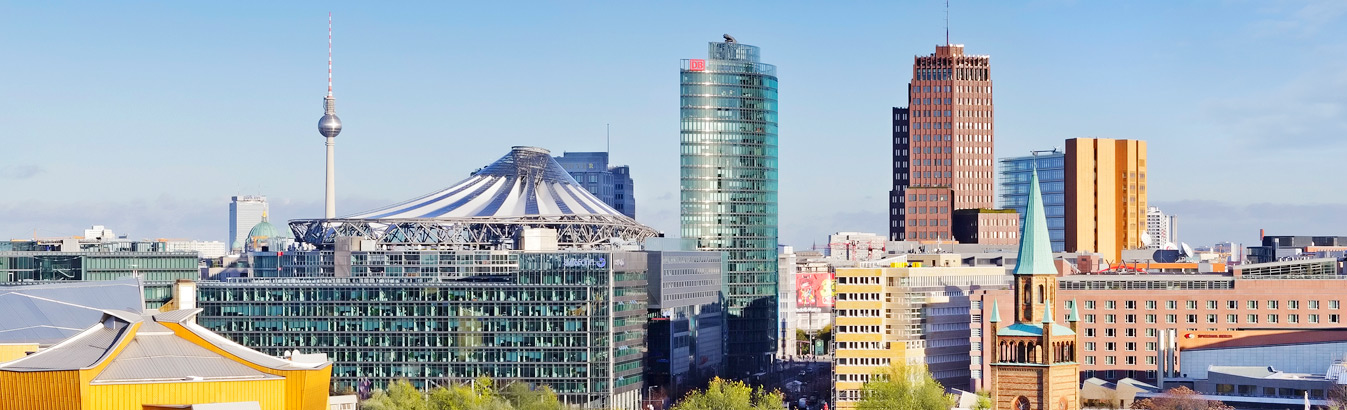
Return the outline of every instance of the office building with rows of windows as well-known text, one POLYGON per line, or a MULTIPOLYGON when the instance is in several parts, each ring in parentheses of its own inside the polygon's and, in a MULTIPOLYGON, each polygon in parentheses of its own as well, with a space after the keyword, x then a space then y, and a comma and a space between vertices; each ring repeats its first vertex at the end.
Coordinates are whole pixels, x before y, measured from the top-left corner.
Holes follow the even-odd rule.
POLYGON ((698 249, 727 252, 728 261, 725 276, 727 292, 728 365, 735 376, 765 371, 776 351, 778 316, 778 271, 777 264, 778 210, 777 79, 775 66, 760 62, 758 47, 739 43, 731 36, 725 34, 725 42, 710 42, 708 59, 685 59, 681 61, 680 148, 681 237, 696 239, 698 249))
POLYGON ((139 241, 101 241, 66 238, 58 240, 41 240, 0 242, 0 286, 53 283, 72 281, 99 281, 138 277, 144 282, 145 309, 157 309, 172 299, 170 284, 179 279, 196 279, 201 276, 198 252, 169 251, 165 242, 139 241))
POLYGON ((331 270, 332 250, 289 253, 253 253, 252 258, 279 267, 274 277, 198 283, 198 306, 204 309, 198 319, 203 326, 242 344, 273 355, 295 348, 324 353, 333 361, 333 385, 357 387, 366 380, 376 388, 396 379, 406 379, 420 387, 469 382, 480 376, 552 386, 564 402, 590 408, 638 409, 642 385, 646 314, 646 260, 643 253, 614 251, 355 251, 351 255, 353 276, 316 278, 304 272, 331 270))
POLYGON ((907 107, 893 108, 893 163, 892 186, 889 203, 890 215, 889 239, 897 241, 949 241, 954 239, 952 225, 953 211, 957 209, 990 209, 994 206, 993 103, 989 56, 964 55, 964 45, 939 45, 931 55, 915 57, 907 97, 907 107))
MULTIPOLYGON (((1347 300, 1347 276, 1342 275, 1339 260, 1327 258, 1236 266, 1231 273, 1196 274, 1065 275, 1060 278, 1058 296, 1066 304, 1079 303, 1082 378, 1095 377, 1111 381, 1127 377, 1153 383, 1158 379, 1158 335, 1169 329, 1178 332, 1243 330, 1340 328, 1346 325, 1342 303, 1347 300)), ((987 318, 994 303, 1002 307, 1001 315, 1008 315, 1014 299, 1008 290, 978 290, 971 295, 971 314, 981 320, 974 322, 970 356, 975 358, 971 367, 972 388, 988 388, 988 365, 975 359, 985 355, 989 340, 987 318)))

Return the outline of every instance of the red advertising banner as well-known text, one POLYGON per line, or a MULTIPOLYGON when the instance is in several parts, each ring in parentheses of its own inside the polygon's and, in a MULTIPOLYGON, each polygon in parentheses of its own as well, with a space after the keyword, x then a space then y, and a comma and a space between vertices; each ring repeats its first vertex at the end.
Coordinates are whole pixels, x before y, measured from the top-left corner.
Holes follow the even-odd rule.
POLYGON ((797 308, 832 308, 834 304, 834 289, 835 279, 832 273, 798 273, 796 276, 797 308))
POLYGON ((690 59, 689 62, 689 71, 705 71, 705 59, 690 59))

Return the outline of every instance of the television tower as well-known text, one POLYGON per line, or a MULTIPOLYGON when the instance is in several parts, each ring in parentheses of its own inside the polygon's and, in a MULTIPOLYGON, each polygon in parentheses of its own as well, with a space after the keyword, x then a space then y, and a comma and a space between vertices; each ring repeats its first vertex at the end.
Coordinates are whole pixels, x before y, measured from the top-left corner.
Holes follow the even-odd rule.
POLYGON ((332 90, 332 32, 331 13, 329 13, 328 42, 328 87, 327 94, 324 100, 325 113, 320 119, 318 126, 320 133, 325 137, 326 145, 326 181, 325 204, 325 219, 335 218, 335 165, 334 154, 335 138, 340 132, 342 128, 341 121, 335 113, 335 101, 332 90))

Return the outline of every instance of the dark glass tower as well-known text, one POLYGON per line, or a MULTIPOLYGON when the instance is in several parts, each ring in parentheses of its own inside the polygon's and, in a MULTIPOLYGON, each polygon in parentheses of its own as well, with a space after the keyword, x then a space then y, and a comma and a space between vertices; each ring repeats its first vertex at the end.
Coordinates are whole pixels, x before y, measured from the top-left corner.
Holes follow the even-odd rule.
POLYGON ((737 43, 733 37, 725 34, 725 42, 710 42, 708 59, 686 59, 681 61, 681 237, 696 239, 700 249, 727 252, 725 273, 728 368, 733 377, 766 370, 775 351, 778 323, 777 300, 777 82, 775 66, 759 62, 759 47, 737 43))

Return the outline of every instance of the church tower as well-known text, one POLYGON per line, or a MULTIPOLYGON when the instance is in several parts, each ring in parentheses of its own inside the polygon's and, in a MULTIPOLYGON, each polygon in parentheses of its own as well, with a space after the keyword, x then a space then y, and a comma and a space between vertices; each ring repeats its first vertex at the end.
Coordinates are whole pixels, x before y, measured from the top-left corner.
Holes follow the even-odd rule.
POLYGON ((998 304, 994 303, 990 319, 993 336, 989 360, 991 364, 992 399, 997 410, 1080 410, 1077 324, 1080 319, 1074 302, 1069 304, 1070 313, 1067 317, 1070 327, 1057 324, 1053 313, 1058 284, 1037 172, 1033 171, 1028 201, 1014 277, 1014 323, 1002 328, 998 304))

